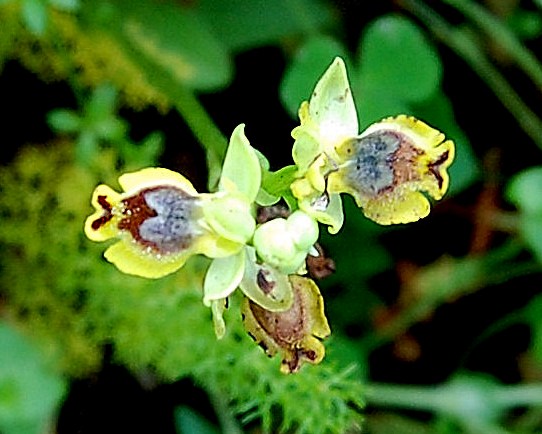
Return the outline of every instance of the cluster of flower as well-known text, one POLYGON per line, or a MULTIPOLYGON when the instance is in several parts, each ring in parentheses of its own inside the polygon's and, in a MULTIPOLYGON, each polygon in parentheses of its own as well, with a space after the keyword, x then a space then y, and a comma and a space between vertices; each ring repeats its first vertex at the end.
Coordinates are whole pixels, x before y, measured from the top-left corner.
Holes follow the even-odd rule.
POLYGON ((261 187, 265 158, 252 148, 244 132, 244 125, 239 125, 232 134, 216 193, 198 193, 187 179, 178 173, 162 168, 147 168, 120 176, 119 183, 124 192, 119 194, 104 184, 96 188, 91 202, 97 211, 86 220, 85 233, 93 241, 119 240, 105 251, 105 257, 123 272, 148 278, 158 278, 179 270, 192 255, 204 255, 213 259, 206 273, 203 286, 203 302, 211 308, 218 338, 225 333, 223 314, 229 296, 238 288, 244 293, 243 318, 248 332, 271 355, 281 353, 283 372, 296 372, 304 361, 319 363, 325 354, 321 340, 331 333, 323 310, 323 300, 315 283, 306 276, 306 256, 320 254, 315 247, 319 234, 318 223, 326 224, 330 233, 338 233, 344 220, 340 193, 351 194, 367 217, 381 224, 408 223, 424 217, 429 213, 430 203, 422 191, 439 200, 448 188, 447 170, 454 157, 454 142, 444 140, 444 135, 418 120, 404 115, 382 120, 359 134, 357 115, 343 61, 337 57, 320 79, 310 99, 302 104, 299 112, 301 124, 293 130, 293 157, 297 170, 290 186, 296 204, 288 213, 261 223, 255 219, 257 207, 280 199, 271 197, 261 187))

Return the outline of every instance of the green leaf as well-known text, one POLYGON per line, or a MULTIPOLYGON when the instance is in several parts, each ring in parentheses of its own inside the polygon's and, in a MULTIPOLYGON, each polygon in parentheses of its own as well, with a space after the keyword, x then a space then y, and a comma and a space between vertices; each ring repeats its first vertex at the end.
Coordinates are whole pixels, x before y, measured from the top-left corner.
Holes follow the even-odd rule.
POLYGON ((353 91, 355 96, 359 115, 360 129, 362 131, 370 125, 386 117, 401 114, 409 114, 411 110, 407 103, 392 93, 389 89, 376 87, 370 82, 361 82, 362 76, 359 74, 353 78, 353 91))
POLYGON ((38 0, 24 0, 22 8, 22 14, 23 20, 30 32, 36 35, 43 35, 47 26, 48 19, 46 6, 42 1, 38 0))
POLYGON ((418 102, 430 97, 432 93, 436 91, 440 83, 442 68, 439 58, 433 46, 429 44, 420 28, 406 18, 395 15, 388 15, 378 19, 368 26, 362 39, 359 54, 359 58, 363 82, 377 89, 384 89, 396 96, 410 102, 418 102))
POLYGON ((177 433, 182 434, 219 434, 219 430, 217 428, 201 415, 190 408, 185 406, 180 406, 175 409, 174 413, 176 429, 177 433))
POLYGON ((47 122, 51 128, 58 132, 69 133, 75 133, 80 129, 81 125, 81 120, 78 114, 72 110, 62 109, 53 110, 47 114, 47 122))
POLYGON ((532 252, 539 262, 542 262, 542 196, 540 193, 542 190, 542 166, 536 166, 525 170, 512 178, 507 187, 505 193, 507 199, 515 205, 519 211, 519 227, 520 233, 525 243, 532 252))
POLYGON ((61 10, 68 11, 76 11, 79 7, 80 4, 79 0, 49 0, 49 3, 53 6, 61 10))
POLYGON ((520 233, 525 243, 534 255, 538 261, 542 263, 542 212, 537 215, 531 214, 520 214, 519 227, 520 233))
POLYGON ((0 323, 0 377, 0 431, 5 434, 36 434, 45 432, 47 426, 53 418, 66 389, 66 383, 62 378, 54 373, 44 360, 43 354, 30 342, 24 337, 4 323, 0 323))
POLYGON ((322 36, 318 36, 310 39, 300 48, 291 62, 286 69, 279 90, 282 103, 288 112, 295 118, 297 114, 301 102, 308 100, 314 87, 323 71, 327 68, 332 60, 338 56, 344 59, 348 58, 347 52, 343 45, 333 38, 322 36))
POLYGON ((218 258, 213 260, 206 274, 203 288, 204 296, 203 301, 208 306, 212 300, 218 300, 228 297, 239 285, 243 276, 245 267, 245 251, 243 248, 238 254, 223 258, 218 258))
POLYGON ((244 124, 241 124, 233 131, 223 165, 221 177, 219 183, 219 190, 228 192, 232 183, 235 187, 237 191, 241 193, 246 197, 248 202, 254 202, 260 188, 261 180, 261 171, 260 160, 245 135, 244 130, 244 124))
POLYGON ((99 86, 94 89, 90 98, 84 106, 84 113, 86 118, 90 120, 99 120, 107 118, 116 112, 117 98, 117 91, 115 87, 109 84, 105 84, 99 86))
POLYGON ((204 21, 197 15, 196 11, 167 2, 117 0, 114 4, 116 8, 117 21, 121 26, 121 32, 136 50, 184 85, 193 89, 209 91, 220 88, 228 84, 232 76, 232 62, 223 44, 213 35, 204 21))
POLYGON ((536 166, 525 170, 513 177, 506 189, 506 197, 522 211, 528 214, 537 214, 542 215, 542 166, 536 166))
POLYGON ((231 0, 227 1, 219 0, 198 0, 197 5, 197 11, 209 22, 217 36, 230 48, 236 51, 244 51, 250 48, 266 44, 274 45, 288 37, 308 34, 321 27, 330 25, 333 19, 332 10, 326 2, 319 0, 231 0))

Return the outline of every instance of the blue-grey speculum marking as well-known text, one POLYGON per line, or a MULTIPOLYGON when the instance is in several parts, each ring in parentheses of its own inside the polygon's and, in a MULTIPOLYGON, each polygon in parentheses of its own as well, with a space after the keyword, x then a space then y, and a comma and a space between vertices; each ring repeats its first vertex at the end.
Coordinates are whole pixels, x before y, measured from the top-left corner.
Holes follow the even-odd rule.
POLYGON ((351 153, 353 158, 344 166, 346 182, 363 194, 373 196, 385 189, 393 185, 394 178, 394 174, 392 165, 394 156, 400 145, 400 138, 394 133, 390 131, 384 131, 371 134, 362 138, 352 140, 350 144, 351 153))
POLYGON ((149 191, 144 194, 145 203, 156 212, 157 216, 146 219, 139 227, 139 233, 142 239, 153 244, 159 252, 166 253, 174 253, 186 249, 189 245, 194 235, 194 221, 193 214, 196 207, 196 199, 190 196, 181 190, 173 187, 164 187, 149 191))

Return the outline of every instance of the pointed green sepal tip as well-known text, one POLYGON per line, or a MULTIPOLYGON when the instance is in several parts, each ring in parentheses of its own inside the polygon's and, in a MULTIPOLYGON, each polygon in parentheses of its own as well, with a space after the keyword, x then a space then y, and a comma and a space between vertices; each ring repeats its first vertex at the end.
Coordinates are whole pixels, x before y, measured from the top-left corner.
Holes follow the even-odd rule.
POLYGON ((255 150, 250 144, 244 132, 245 124, 241 124, 234 129, 230 140, 229 145, 223 165, 221 177, 219 183, 219 190, 224 191, 229 191, 233 188, 245 196, 246 200, 250 202, 254 201, 260 188, 261 182, 261 171, 260 160, 255 150))
POLYGON ((227 298, 239 285, 243 276, 245 267, 245 251, 243 248, 238 254, 222 258, 214 259, 208 269, 205 278, 203 291, 204 295, 203 300, 205 305, 210 306, 213 301, 227 298))

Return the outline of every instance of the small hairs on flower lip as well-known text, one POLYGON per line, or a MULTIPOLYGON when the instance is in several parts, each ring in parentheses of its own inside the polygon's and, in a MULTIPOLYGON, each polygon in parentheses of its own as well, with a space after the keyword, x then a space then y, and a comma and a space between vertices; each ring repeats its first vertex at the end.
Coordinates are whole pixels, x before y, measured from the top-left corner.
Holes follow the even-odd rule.
POLYGON ((335 194, 346 193, 352 195, 367 217, 380 224, 392 224, 413 222, 428 215, 430 210, 430 203, 421 191, 437 200, 441 199, 448 187, 449 179, 446 170, 452 162, 454 154, 454 146, 452 141, 446 140, 443 134, 417 119, 406 115, 387 118, 370 126, 359 136, 345 141, 336 147, 336 154, 339 170, 328 174, 328 191, 335 194))
POLYGON ((146 168, 139 171, 124 174, 119 177, 119 183, 125 192, 119 193, 103 184, 96 187, 91 201, 96 212, 87 218, 85 225, 85 233, 91 240, 99 242, 117 238, 117 242, 108 247, 104 254, 105 258, 114 264, 121 272, 148 278, 159 278, 180 269, 189 257, 199 254, 203 254, 209 257, 223 257, 238 252, 240 244, 221 235, 210 229, 203 214, 203 207, 210 202, 213 196, 209 194, 199 194, 185 177, 178 173, 164 168, 146 168))
POLYGON ((119 233, 125 232, 130 234, 132 240, 143 247, 161 255, 174 254, 187 248, 197 231, 194 224, 194 213, 197 207, 197 199, 175 186, 164 185, 142 189, 130 196, 125 196, 116 204, 110 203, 106 195, 97 195, 97 202, 103 210, 101 215, 91 220, 90 227, 93 231, 98 231, 105 225, 110 224, 115 225, 119 233))

